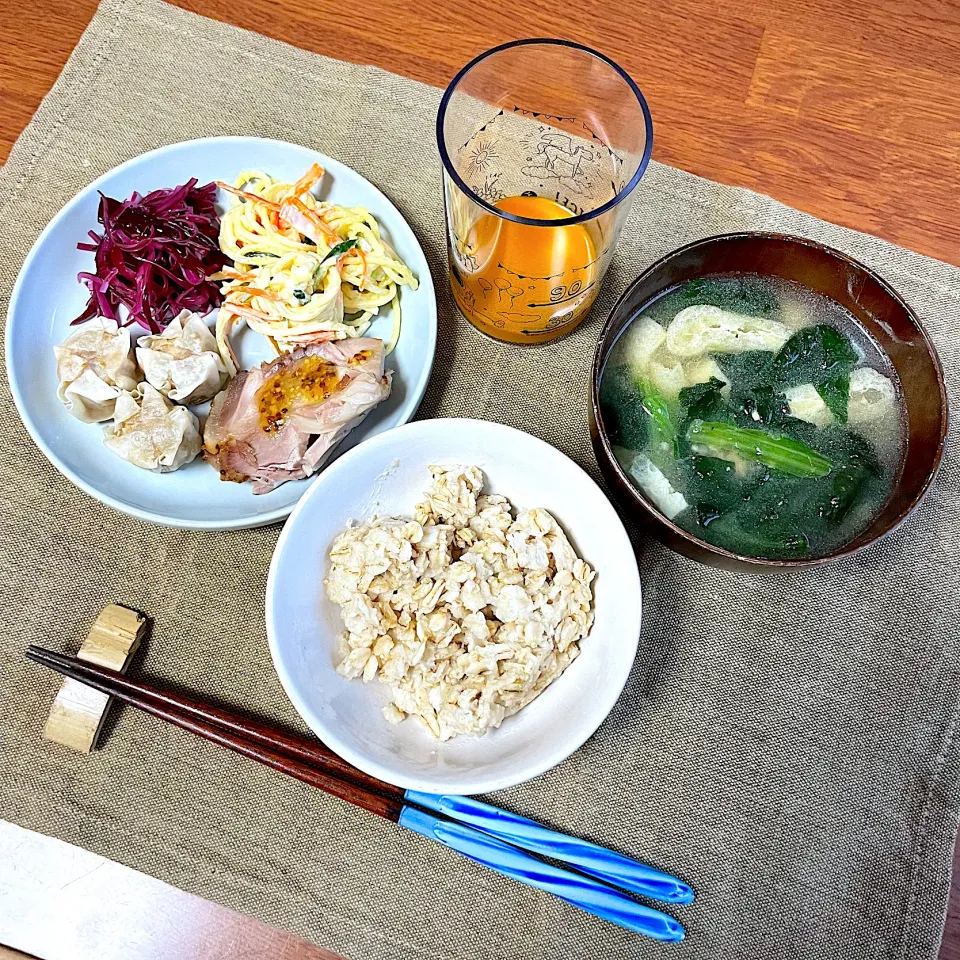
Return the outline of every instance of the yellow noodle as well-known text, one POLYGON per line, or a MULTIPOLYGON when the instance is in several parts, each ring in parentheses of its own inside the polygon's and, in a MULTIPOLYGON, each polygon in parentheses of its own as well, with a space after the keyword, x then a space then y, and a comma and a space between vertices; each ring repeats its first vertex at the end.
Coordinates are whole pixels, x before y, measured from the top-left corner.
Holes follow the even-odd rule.
POLYGON ((337 239, 315 230, 316 244, 276 214, 276 207, 292 199, 294 184, 275 181, 263 172, 251 170, 241 173, 234 186, 269 203, 237 197, 221 219, 219 243, 241 277, 224 277, 223 292, 226 299, 217 323, 218 341, 228 367, 234 366, 229 347, 228 331, 239 315, 256 331, 272 339, 280 349, 289 349, 312 339, 338 339, 362 336, 383 305, 394 305, 394 330, 387 347, 394 348, 400 327, 399 285, 417 289, 417 279, 382 238, 377 220, 363 207, 345 207, 318 200, 308 190, 298 198, 306 209, 321 218, 337 239), (335 245, 353 239, 358 244, 339 255, 325 259, 335 245))

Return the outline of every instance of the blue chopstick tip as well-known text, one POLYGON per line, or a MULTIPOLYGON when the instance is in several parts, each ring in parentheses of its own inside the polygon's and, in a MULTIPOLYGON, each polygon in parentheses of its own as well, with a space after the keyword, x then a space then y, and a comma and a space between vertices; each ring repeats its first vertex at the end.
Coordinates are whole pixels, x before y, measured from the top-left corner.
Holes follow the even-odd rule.
POLYGON ((685 929, 681 924, 674 920, 670 919, 666 925, 667 929, 671 935, 667 940, 667 942, 679 942, 685 940, 685 929))
POLYGON ((683 883, 678 883, 675 891, 664 898, 670 902, 682 905, 691 904, 695 898, 694 890, 688 885, 683 883))

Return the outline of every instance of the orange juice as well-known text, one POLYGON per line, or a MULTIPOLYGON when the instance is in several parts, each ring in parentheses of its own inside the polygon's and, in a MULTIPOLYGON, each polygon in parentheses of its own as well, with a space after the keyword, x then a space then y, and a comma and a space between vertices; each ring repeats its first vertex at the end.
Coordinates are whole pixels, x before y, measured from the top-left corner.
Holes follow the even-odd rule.
POLYGON ((598 248, 587 224, 562 225, 574 215, 554 199, 536 196, 512 196, 496 202, 495 206, 505 212, 533 219, 556 221, 558 226, 537 226, 518 223, 487 213, 479 218, 451 253, 452 288, 459 308, 474 326, 500 340, 518 343, 547 342, 572 330, 586 314, 596 294, 595 269, 598 248))

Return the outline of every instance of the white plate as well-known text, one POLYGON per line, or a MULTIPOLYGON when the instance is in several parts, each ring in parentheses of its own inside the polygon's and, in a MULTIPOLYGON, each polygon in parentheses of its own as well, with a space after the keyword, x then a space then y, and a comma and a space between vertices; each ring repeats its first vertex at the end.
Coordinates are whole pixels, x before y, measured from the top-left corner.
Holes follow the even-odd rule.
POLYGON ((300 715, 327 746, 364 772, 404 788, 433 792, 484 793, 523 782, 556 765, 583 744, 605 718, 622 691, 636 656, 641 620, 641 588, 635 555, 623 524, 602 491, 579 466, 547 443, 510 427, 478 420, 438 419, 412 423, 379 436, 344 455, 319 478, 286 523, 273 556, 267 585, 266 616, 271 655, 283 686, 300 715), (323 585, 330 545, 351 519, 365 521, 378 514, 410 516, 429 480, 429 463, 478 465, 485 471, 488 491, 506 496, 516 508, 543 506, 550 511, 565 529, 579 555, 595 568, 595 624, 581 645, 581 655, 536 700, 484 737, 437 742, 413 718, 393 727, 380 715, 389 693, 384 685, 344 679, 334 671, 340 656, 337 640, 343 629, 338 608, 327 599, 323 585))
MULTIPOLYGON (((128 161, 92 183, 67 204, 42 232, 23 265, 11 298, 5 339, 8 381, 23 422, 42 452, 61 472, 87 493, 120 511, 157 523, 186 528, 225 529, 259 526, 287 516, 314 478, 286 483, 269 494, 254 496, 248 484, 223 483, 213 468, 200 459, 172 474, 151 474, 120 459, 101 444, 102 425, 84 424, 70 416, 58 399, 53 348, 71 332, 70 322, 84 310, 88 291, 75 277, 80 270, 93 270, 93 254, 75 249, 91 229, 97 229, 98 190, 117 199, 177 185, 195 176, 201 184, 218 179, 229 182, 246 169, 260 169, 281 180, 295 180, 315 161, 327 171, 318 196, 341 204, 367 207, 379 221, 387 238, 420 281, 419 291, 400 290, 403 324, 400 340, 387 365, 395 370, 392 395, 346 438, 338 452, 411 419, 423 395, 433 363, 437 326, 435 294, 429 268, 419 243, 400 213, 379 190, 350 168, 313 150, 279 141, 242 136, 194 140, 165 147, 128 161)), ((246 331, 237 337, 242 365, 250 366, 274 355, 264 338, 246 331)), ((393 321, 389 311, 377 318, 368 335, 388 338, 393 321)))

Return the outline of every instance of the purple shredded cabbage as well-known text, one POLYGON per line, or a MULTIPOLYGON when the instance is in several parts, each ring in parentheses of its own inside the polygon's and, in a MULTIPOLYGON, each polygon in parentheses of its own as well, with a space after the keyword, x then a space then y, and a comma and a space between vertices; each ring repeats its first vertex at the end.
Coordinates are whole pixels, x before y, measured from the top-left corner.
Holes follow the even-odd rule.
POLYGON ((218 246, 219 218, 215 210, 216 184, 197 187, 195 177, 179 187, 157 190, 141 197, 137 192, 122 202, 101 194, 98 219, 103 228, 102 236, 90 230, 91 243, 78 243, 78 249, 95 253, 96 272, 80 272, 77 277, 91 292, 85 311, 72 323, 76 324, 100 315, 127 325, 137 323, 156 334, 184 309, 205 314, 223 302, 218 283, 207 278, 228 263, 218 246), (118 312, 121 303, 130 313, 124 321, 118 312))

